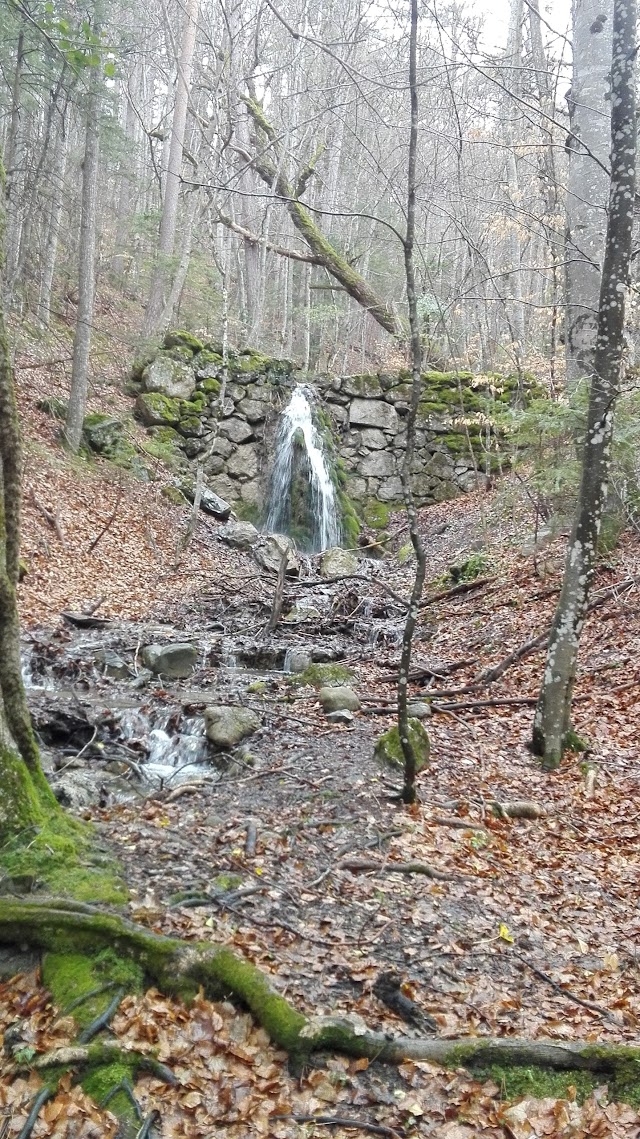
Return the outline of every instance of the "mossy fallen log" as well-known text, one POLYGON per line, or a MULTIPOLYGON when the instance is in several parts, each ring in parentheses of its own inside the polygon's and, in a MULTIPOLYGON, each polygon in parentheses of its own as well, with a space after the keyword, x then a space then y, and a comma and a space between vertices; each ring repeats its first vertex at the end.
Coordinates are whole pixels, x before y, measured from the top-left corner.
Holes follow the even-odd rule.
POLYGON ((407 1059, 425 1060, 447 1068, 487 1068, 496 1065, 593 1072, 613 1077, 619 1085, 640 1087, 640 1045, 572 1041, 532 1040, 504 1037, 470 1037, 454 1039, 396 1037, 373 1031, 357 1016, 307 1018, 274 990, 268 979, 259 969, 224 946, 203 942, 187 942, 157 934, 116 914, 59 899, 27 900, 0 897, 0 944, 26 943, 56 953, 98 953, 107 947, 141 967, 149 979, 165 992, 189 999, 202 987, 208 998, 231 997, 249 1010, 275 1043, 287 1051, 295 1068, 303 1064, 314 1051, 329 1051, 397 1063, 407 1059))

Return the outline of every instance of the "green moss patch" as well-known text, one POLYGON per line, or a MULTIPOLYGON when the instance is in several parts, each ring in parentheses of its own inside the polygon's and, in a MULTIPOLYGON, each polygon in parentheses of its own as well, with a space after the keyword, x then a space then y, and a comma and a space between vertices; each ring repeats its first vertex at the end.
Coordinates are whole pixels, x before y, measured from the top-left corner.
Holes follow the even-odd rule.
POLYGON ((94 863, 93 834, 88 825, 70 817, 60 810, 50 810, 41 806, 37 795, 35 817, 41 820, 26 826, 7 841, 0 851, 0 869, 10 879, 16 881, 32 881, 34 888, 46 888, 50 893, 74 897, 77 901, 93 902, 122 903, 127 900, 128 893, 120 875, 117 863, 101 857, 99 866, 94 863))
POLYGON ((319 663, 310 665, 301 673, 292 678, 292 682, 298 685, 307 685, 319 689, 330 684, 349 684, 354 678, 354 673, 347 667, 338 663, 319 663))
POLYGON ((391 513, 391 507, 386 503, 371 499, 364 504, 362 513, 364 522, 367 527, 376 530, 383 530, 388 526, 391 513))
MULTIPOLYGON (((404 767, 404 757, 401 746, 398 726, 396 725, 379 737, 376 743, 374 751, 375 757, 381 762, 395 769, 400 769, 404 767)), ((416 760, 416 770, 420 771, 428 765, 430 752, 430 744, 429 737, 421 721, 415 718, 410 718, 408 722, 409 738, 416 760)))
POLYGON ((526 1067, 494 1065, 488 1068, 469 1069, 476 1078, 483 1080, 491 1078, 500 1087, 502 1099, 509 1101, 522 1097, 541 1099, 546 1098, 567 1099, 570 1087, 574 1089, 578 1103, 583 1103, 602 1081, 602 1077, 597 1077, 591 1072, 580 1070, 559 1071, 535 1066, 526 1067))
POLYGON ((163 346, 166 350, 178 347, 189 349, 192 355, 201 351, 204 347, 204 343, 192 334, 185 330, 173 330, 166 333, 163 342, 163 346))
POLYGON ((117 989, 122 988, 129 992, 138 992, 143 990, 143 972, 133 961, 118 957, 113 950, 107 948, 93 956, 70 952, 45 954, 42 967, 43 984, 50 992, 61 1013, 72 1015, 80 1029, 93 1023, 109 1006, 117 989))
POLYGON ((140 393, 136 401, 134 413, 141 422, 148 426, 167 426, 176 427, 180 420, 181 411, 180 409, 181 401, 176 398, 167 396, 158 392, 140 393))

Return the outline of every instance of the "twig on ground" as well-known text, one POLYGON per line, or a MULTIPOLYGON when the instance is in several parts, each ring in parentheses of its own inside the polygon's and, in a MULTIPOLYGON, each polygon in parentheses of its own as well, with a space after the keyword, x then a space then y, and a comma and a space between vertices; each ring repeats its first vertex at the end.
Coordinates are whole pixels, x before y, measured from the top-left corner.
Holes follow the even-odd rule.
POLYGON ((353 1118, 325 1116, 321 1115, 291 1114, 289 1115, 276 1115, 271 1117, 275 1119, 290 1119, 298 1123, 314 1123, 329 1126, 336 1126, 361 1130, 374 1134, 389 1137, 389 1139, 401 1139, 400 1134, 392 1128, 353 1118))
POLYGON ((338 869, 384 873, 419 874, 439 881, 456 881, 462 879, 470 879, 472 876, 451 873, 438 870, 424 863, 416 862, 405 863, 393 862, 380 863, 372 860, 356 859, 345 859, 338 864, 338 869))
POLYGON ((66 540, 59 519, 59 508, 53 513, 41 504, 37 498, 32 487, 29 494, 29 498, 32 504, 35 508, 42 516, 50 527, 54 530, 62 546, 66 548, 66 540))
POLYGON ((446 600, 452 597, 472 591, 483 587, 495 579, 487 577, 483 578, 478 578, 473 581, 460 583, 447 590, 443 590, 424 599, 420 604, 420 609, 425 608, 442 600, 446 600))
POLYGON ((624 1027, 624 1022, 621 1018, 617 1017, 607 1009, 595 1003, 580 997, 562 986, 547 974, 518 952, 513 950, 513 955, 535 974, 539 978, 551 986, 558 994, 588 1010, 597 1014, 619 1027, 624 1027))
POLYGON ((94 551, 101 540, 111 527, 116 518, 118 511, 124 492, 124 481, 121 475, 119 482, 118 488, 114 505, 112 512, 103 528, 89 546, 88 552, 91 553, 94 551))
POLYGON ((50 1087, 44 1087, 39 1091, 34 1100, 30 1111, 26 1121, 18 1134, 17 1139, 29 1139, 37 1120, 41 1108, 55 1093, 54 1089, 50 1087))

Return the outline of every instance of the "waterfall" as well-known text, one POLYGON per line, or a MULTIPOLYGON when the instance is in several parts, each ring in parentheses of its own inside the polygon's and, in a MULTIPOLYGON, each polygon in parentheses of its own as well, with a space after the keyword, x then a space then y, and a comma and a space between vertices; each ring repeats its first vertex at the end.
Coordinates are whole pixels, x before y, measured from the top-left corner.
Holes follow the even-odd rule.
POLYGON ((311 552, 323 550, 338 545, 340 540, 340 526, 335 489, 330 475, 323 443, 314 423, 311 400, 313 391, 305 385, 298 385, 294 390, 289 403, 282 413, 275 442, 275 455, 271 478, 270 494, 265 526, 268 531, 292 535, 301 548, 311 552))

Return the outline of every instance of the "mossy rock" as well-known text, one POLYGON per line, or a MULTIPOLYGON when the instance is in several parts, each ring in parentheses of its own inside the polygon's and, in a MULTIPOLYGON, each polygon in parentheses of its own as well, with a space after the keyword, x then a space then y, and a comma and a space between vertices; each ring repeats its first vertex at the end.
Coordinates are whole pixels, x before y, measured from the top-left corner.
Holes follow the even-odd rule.
POLYGON ((176 505, 184 506, 186 500, 184 495, 179 488, 171 485, 167 485, 162 488, 161 493, 164 498, 173 504, 176 505))
POLYGON ((158 392, 146 392, 139 395, 135 403, 134 414, 145 426, 165 426, 176 427, 180 421, 181 413, 181 401, 177 398, 171 397, 158 392))
POLYGON ((180 401, 180 413, 181 417, 188 415, 198 415, 203 413, 207 406, 207 400, 204 392, 196 390, 192 394, 189 399, 180 401))
POLYGON ((207 377, 200 382, 199 389, 208 396, 213 396, 217 397, 220 393, 221 389, 221 381, 214 377, 207 377))
POLYGON ((147 368, 156 358, 157 352, 149 350, 143 353, 135 358, 131 368, 130 377, 131 382, 135 385, 140 385, 144 372, 147 368))
MULTIPOLYGON (((379 737, 376 743, 374 751, 375 756, 378 761, 395 769, 402 769, 404 765, 404 758, 401 745, 398 726, 396 725, 379 737)), ((410 718, 408 722, 409 732, 409 739, 412 746, 416 761, 416 770, 420 771, 428 765, 430 752, 430 739, 420 720, 415 718, 410 718)))
POLYGON ((180 433, 184 436, 191 438, 195 438, 199 437, 203 434, 204 430, 201 418, 197 415, 186 415, 179 420, 178 427, 180 433))
POLYGON ((338 685, 349 684, 354 678, 354 673, 347 667, 338 663, 317 663, 311 665, 301 673, 296 675, 294 680, 295 684, 312 686, 318 690, 329 685, 338 685))
POLYGON ((191 355, 201 352, 205 346, 202 341, 191 333, 185 330, 171 330, 166 333, 163 342, 163 348, 168 349, 176 347, 183 347, 190 350, 191 355))
POLYGON ((83 437, 86 444, 93 452, 124 468, 132 468, 135 464, 138 454, 134 445, 127 440, 124 425, 118 420, 108 415, 100 413, 92 413, 85 417, 83 424, 83 437))
POLYGON ((252 373, 250 372, 262 373, 266 372, 273 363, 272 358, 266 356, 258 352, 251 350, 243 350, 233 365, 233 370, 242 373, 252 373))
POLYGON ((164 356, 177 362, 190 365, 193 359, 193 354, 191 350, 184 346, 178 345, 164 351, 164 356))

